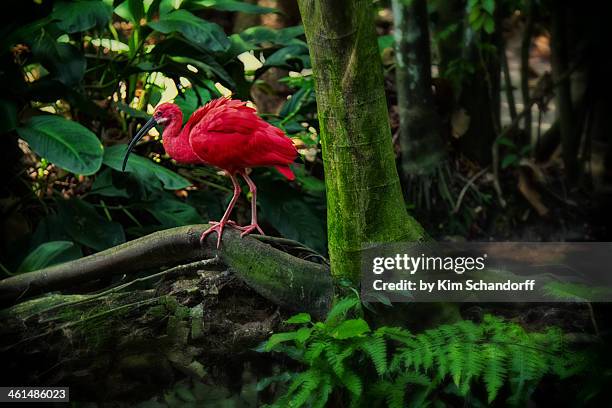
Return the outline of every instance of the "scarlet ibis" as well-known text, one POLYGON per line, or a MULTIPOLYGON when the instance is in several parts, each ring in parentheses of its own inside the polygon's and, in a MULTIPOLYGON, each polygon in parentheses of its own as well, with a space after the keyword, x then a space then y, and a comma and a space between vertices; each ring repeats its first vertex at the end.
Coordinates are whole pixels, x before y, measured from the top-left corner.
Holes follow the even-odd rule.
POLYGON ((250 168, 273 166, 290 181, 296 178, 289 166, 297 156, 297 151, 290 139, 279 129, 261 119, 253 108, 246 106, 245 102, 223 97, 211 101, 194 112, 181 130, 183 115, 179 107, 171 103, 163 103, 156 108, 151 118, 139 131, 130 142, 123 162, 123 172, 130 154, 137 142, 156 125, 164 125, 164 130, 162 135, 164 150, 178 163, 211 165, 222 169, 231 179, 233 186, 233 196, 221 220, 217 222, 210 222, 211 227, 201 234, 201 243, 209 233, 216 231, 218 235, 217 248, 219 248, 224 228, 228 225, 242 231, 241 236, 257 231, 264 234, 258 223, 256 202, 257 187, 249 175, 250 168), (236 175, 241 175, 248 185, 252 195, 251 206, 251 223, 247 226, 240 226, 230 220, 230 215, 240 195, 241 189, 236 175))

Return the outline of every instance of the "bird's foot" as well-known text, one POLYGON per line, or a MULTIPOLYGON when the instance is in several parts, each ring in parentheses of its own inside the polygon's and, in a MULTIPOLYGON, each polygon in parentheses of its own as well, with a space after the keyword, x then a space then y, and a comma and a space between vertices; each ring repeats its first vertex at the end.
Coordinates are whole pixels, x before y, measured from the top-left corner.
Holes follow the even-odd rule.
POLYGON ((245 226, 236 226, 236 228, 243 232, 241 232, 241 237, 242 237, 251 233, 256 230, 259 234, 264 235, 266 234, 263 231, 257 223, 256 223, 245 226))
POLYGON ((209 223, 211 226, 201 234, 200 243, 202 244, 207 236, 213 232, 217 232, 218 236, 217 241, 217 249, 219 249, 222 237, 224 226, 230 226, 238 229, 242 231, 241 227, 237 225, 233 220, 227 220, 229 221, 222 222, 210 221, 209 223))

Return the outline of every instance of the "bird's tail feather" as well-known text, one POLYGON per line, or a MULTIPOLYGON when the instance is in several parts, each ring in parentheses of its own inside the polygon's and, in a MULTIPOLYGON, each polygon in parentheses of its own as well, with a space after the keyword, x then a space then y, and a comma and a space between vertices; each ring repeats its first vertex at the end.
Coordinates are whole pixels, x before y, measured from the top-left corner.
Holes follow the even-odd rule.
POLYGON ((295 175, 294 174, 289 166, 282 166, 276 165, 278 166, 274 166, 279 172, 289 180, 291 181, 295 179, 295 175))

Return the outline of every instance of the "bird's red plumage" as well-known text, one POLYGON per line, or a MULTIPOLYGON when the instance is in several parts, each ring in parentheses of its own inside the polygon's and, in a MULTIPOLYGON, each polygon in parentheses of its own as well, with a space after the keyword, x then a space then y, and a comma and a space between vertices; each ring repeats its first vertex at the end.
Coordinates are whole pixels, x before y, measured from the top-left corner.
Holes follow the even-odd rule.
POLYGON ((203 161, 208 164, 213 165, 232 173, 253 167, 274 166, 286 177, 291 180, 295 178, 289 166, 297 156, 297 151, 292 142, 282 131, 261 119, 256 113, 254 109, 247 106, 244 102, 227 98, 220 98, 212 101, 203 107, 194 112, 183 129, 189 136, 189 143, 194 153, 203 161))

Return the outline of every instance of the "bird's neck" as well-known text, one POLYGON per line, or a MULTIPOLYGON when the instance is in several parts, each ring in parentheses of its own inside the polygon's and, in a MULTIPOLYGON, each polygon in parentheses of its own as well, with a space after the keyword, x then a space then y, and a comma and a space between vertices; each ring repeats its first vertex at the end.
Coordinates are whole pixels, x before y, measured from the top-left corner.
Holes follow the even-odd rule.
POLYGON ((178 162, 183 163, 197 163, 198 159, 192 151, 189 141, 189 135, 185 132, 181 132, 182 118, 182 114, 179 116, 171 119, 163 131, 162 136, 164 148, 168 155, 178 162))

